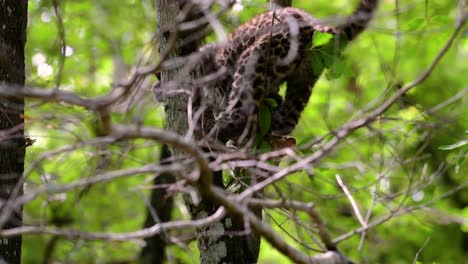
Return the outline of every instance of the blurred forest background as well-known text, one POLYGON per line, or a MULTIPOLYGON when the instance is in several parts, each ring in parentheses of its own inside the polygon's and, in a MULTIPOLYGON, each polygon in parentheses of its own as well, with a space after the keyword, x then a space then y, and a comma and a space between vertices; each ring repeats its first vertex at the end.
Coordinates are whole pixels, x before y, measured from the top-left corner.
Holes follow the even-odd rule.
MULTIPOLYGON (((468 32, 465 28, 427 80, 402 97, 377 121, 354 132, 310 171, 296 172, 274 186, 271 197, 292 199, 314 204, 343 253, 358 263, 468 263, 468 166, 465 160, 468 148, 468 32), (367 223, 379 222, 363 233, 358 230, 361 226, 346 194, 337 182, 337 175, 344 181, 367 223)), ((330 139, 331 132, 363 111, 377 106, 402 86, 416 79, 430 65, 454 30, 458 0, 384 0, 368 30, 346 49, 344 61, 338 74, 328 71, 320 79, 293 135, 297 139, 296 153, 305 157, 315 151, 313 142, 330 139)), ((103 95, 117 83, 123 81, 138 66, 157 63, 158 59, 155 36, 156 24, 154 0, 89 1, 67 0, 30 0, 26 55, 27 86, 48 89, 57 88, 87 97, 103 95)), ((62 104, 49 104, 36 100, 27 100, 25 116, 27 136, 36 142, 27 149, 25 194, 45 186, 66 184, 107 171, 136 167, 156 162, 159 158, 161 145, 154 141, 141 139, 112 144, 104 150, 84 144, 101 135, 95 115, 81 108, 62 104), (73 147, 70 151, 51 153, 65 147, 73 147)), ((144 173, 59 193, 43 193, 24 205, 24 225, 71 228, 93 232, 127 232, 142 229, 145 220, 152 184, 152 174, 144 173)), ((25 234, 23 238, 23 263, 130 263, 137 260, 143 245, 143 240, 117 241, 91 241, 41 234, 25 234)), ((164 128, 164 107, 155 101, 150 88, 157 78, 149 76, 134 86, 141 91, 114 106, 111 118, 116 123, 135 123, 164 128)), ((264 221, 271 225, 288 243, 312 256, 318 249, 306 214, 276 209, 264 210, 264 221)), ((312 1, 294 1, 293 6, 301 8, 319 18, 332 19, 345 16, 353 10, 356 1, 338 0, 332 1, 316 0, 312 1)), ((198 252, 192 229, 170 233, 180 240, 167 249, 169 263, 198 263, 198 252)), ((228 33, 255 15, 268 9, 267 1, 242 0, 220 18, 228 33)), ((291 263, 267 243, 262 242, 259 263, 291 263)), ((176 195, 173 219, 191 219, 181 197, 176 195)), ((216 35, 209 35, 206 42, 216 41, 216 35)))

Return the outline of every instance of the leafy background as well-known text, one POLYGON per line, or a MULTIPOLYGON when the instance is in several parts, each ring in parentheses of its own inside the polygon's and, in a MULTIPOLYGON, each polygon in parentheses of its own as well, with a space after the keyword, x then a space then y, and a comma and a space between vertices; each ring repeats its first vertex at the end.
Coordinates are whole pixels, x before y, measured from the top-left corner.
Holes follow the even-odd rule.
MULTIPOLYGON (((468 193, 466 189, 468 170, 466 165, 468 120, 467 103, 468 41, 466 29, 427 81, 417 87, 395 104, 381 120, 356 132, 336 151, 314 169, 314 177, 304 172, 293 175, 278 187, 290 198, 314 203, 335 237, 360 227, 354 216, 348 200, 334 178, 338 174, 343 178, 364 213, 371 207, 371 219, 376 219, 403 205, 407 207, 426 205, 419 209, 397 216, 368 232, 361 248, 359 235, 340 243, 340 249, 359 263, 410 263, 417 257, 421 263, 467 263, 468 241, 468 193), (439 197, 458 187, 457 192, 443 198, 439 197), (438 174, 443 163, 449 165, 438 174)), ((61 0, 63 26, 58 23, 51 1, 30 0, 27 51, 27 85, 52 89, 59 84, 61 89, 72 91, 84 96, 97 96, 105 93, 140 61, 157 62, 154 38, 156 24, 153 0, 91 1, 61 0), (65 57, 60 55, 61 46, 66 46, 65 57)), ((346 49, 342 68, 335 74, 329 72, 320 79, 294 134, 304 155, 313 152, 307 143, 339 127, 372 101, 380 102, 391 95, 398 86, 414 80, 430 64, 453 30, 457 4, 454 0, 423 1, 419 0, 399 1, 400 15, 395 15, 395 1, 388 0, 383 3, 375 20, 368 30, 346 49)), ((52 225, 104 232, 122 232, 136 230, 142 227, 146 213, 145 201, 150 191, 151 175, 139 175, 63 195, 44 195, 25 205, 25 224, 52 225)), ((33 162, 46 152, 69 145, 88 141, 100 133, 93 115, 80 108, 57 104, 44 104, 28 100, 26 116, 28 136, 36 140, 34 147, 28 148, 26 168, 35 166, 25 187, 26 192, 44 184, 69 182, 97 174, 102 160, 95 146, 80 147, 75 151, 45 158, 37 167, 33 162)), ((109 242, 56 239, 46 235, 26 235, 23 241, 23 263, 37 263, 46 257, 48 246, 56 247, 49 259, 69 263, 109 263, 125 260, 136 260, 142 245, 142 241, 109 242)), ((309 233, 307 215, 270 210, 265 212, 265 217, 287 241, 312 254, 318 249, 309 233), (298 225, 298 218, 304 225, 298 225)), ((126 123, 138 121, 151 126, 164 127, 164 109, 154 101, 149 90, 152 79, 142 86, 143 96, 134 98, 132 107, 122 106, 111 116, 116 121, 126 123)), ((155 162, 158 158, 160 145, 147 141, 112 145, 106 166, 110 169, 127 168, 155 162)), ((334 19, 350 13, 355 1, 336 0, 332 1, 317 0, 313 1, 297 1, 293 4, 320 18, 334 19)), ((221 18, 229 31, 267 8, 264 1, 244 1, 237 11, 228 13, 221 18)), ((197 263, 196 242, 190 242, 187 250, 171 245, 170 255, 174 263, 197 263)), ((265 242, 262 247, 259 263, 289 263, 286 259, 265 242)), ((173 218, 189 218, 179 198, 173 218)), ((213 41, 216 36, 210 36, 207 41, 213 41)))

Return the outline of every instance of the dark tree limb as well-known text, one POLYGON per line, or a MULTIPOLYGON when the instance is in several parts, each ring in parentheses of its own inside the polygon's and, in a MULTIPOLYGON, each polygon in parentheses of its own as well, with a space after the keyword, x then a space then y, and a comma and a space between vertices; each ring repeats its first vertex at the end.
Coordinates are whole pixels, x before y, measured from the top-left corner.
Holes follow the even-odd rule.
MULTIPOLYGON (((172 184, 176 181, 175 177, 176 176, 169 172, 162 173, 154 179, 154 188, 151 193, 150 202, 144 227, 148 228, 158 223, 166 222, 170 220, 173 207, 173 196, 168 193, 166 186, 172 184)), ((140 263, 145 264, 154 264, 163 263, 166 257, 165 250, 169 240, 167 235, 164 231, 160 234, 145 238, 146 245, 142 250, 140 257, 140 263)), ((162 145, 160 160, 163 162, 168 161, 171 156, 170 150, 167 145, 162 145)))
MULTIPOLYGON (((4 207, 11 194, 15 189, 24 169, 24 159, 26 144, 24 138, 23 122, 24 108, 24 99, 20 98, 12 98, 4 96, 0 98, 0 134, 6 134, 0 140, 0 211, 4 207)), ((27 12, 27 0, 4 0, 0 6, 0 83, 10 83, 20 85, 24 85, 25 78, 24 49, 26 38, 27 12)), ((22 240, 20 235, 15 237, 5 238, 0 238, 0 262, 5 261, 8 263, 20 263, 21 259, 21 246, 22 240)), ((2 229, 14 228, 22 225, 22 208, 20 207, 13 212, 4 225, 0 227, 2 229)), ((20 191, 22 194, 22 185, 20 191)))

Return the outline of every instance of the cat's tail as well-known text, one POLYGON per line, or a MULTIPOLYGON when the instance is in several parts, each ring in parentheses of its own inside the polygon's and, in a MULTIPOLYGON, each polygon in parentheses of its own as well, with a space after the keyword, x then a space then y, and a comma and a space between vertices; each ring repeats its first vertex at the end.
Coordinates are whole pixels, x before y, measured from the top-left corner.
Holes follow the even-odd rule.
POLYGON ((380 0, 361 0, 358 6, 352 14, 347 18, 345 22, 337 27, 338 31, 342 33, 348 40, 352 40, 358 36, 367 27, 369 22, 371 21, 378 6, 380 0))

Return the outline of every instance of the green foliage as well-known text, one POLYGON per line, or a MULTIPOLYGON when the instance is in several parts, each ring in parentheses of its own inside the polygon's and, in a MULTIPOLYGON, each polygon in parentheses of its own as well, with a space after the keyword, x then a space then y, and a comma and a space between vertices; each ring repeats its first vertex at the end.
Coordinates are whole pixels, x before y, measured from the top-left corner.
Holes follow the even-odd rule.
POLYGON ((261 153, 270 151, 273 149, 271 145, 268 140, 268 135, 271 129, 272 115, 273 111, 279 107, 278 102, 273 98, 266 98, 260 106, 259 108, 258 121, 259 135, 258 133, 254 145, 257 146, 257 150, 261 152, 261 153))
POLYGON ((329 69, 326 75, 328 79, 334 79, 339 77, 343 75, 348 77, 353 76, 353 72, 350 66, 346 62, 345 58, 341 54, 342 49, 346 46, 346 43, 336 41, 332 34, 315 31, 312 41, 312 59, 311 64, 313 71, 315 75, 320 76, 325 69, 329 69))
POLYGON ((315 31, 313 36, 312 43, 312 48, 317 47, 323 46, 329 43, 330 43, 334 36, 332 35, 334 34, 319 32, 321 31, 315 31))
POLYGON ((270 108, 266 105, 262 104, 259 108, 259 127, 261 135, 262 136, 263 136, 267 135, 270 130, 271 124, 272 114, 270 108))
MULTIPOLYGON (((419 263, 463 263, 468 257, 462 246, 468 235, 467 218, 468 193, 466 189, 454 190, 465 183, 468 173, 466 132, 468 128, 466 77, 468 70, 468 40, 465 31, 428 79, 402 98, 374 123, 355 132, 318 164, 309 170, 292 174, 284 181, 266 189, 264 194, 268 197, 313 202, 334 238, 360 227, 349 201, 335 181, 337 173, 344 180, 364 215, 369 212, 370 222, 388 215, 403 206, 427 208, 393 216, 391 220, 367 231, 359 251, 360 235, 355 235, 339 244, 339 249, 357 263, 412 263, 419 250, 419 263)), ((303 157, 320 151, 323 142, 328 142, 340 126, 359 114, 362 109, 373 108, 394 93, 396 89, 416 79, 433 60, 453 30, 457 1, 450 0, 424 1, 400 1, 400 14, 396 19, 393 1, 383 1, 380 11, 370 29, 343 49, 330 34, 316 32, 312 41, 313 59, 310 63, 315 75, 325 71, 326 78, 320 79, 293 135, 298 141, 297 153, 303 157)), ((62 1, 66 41, 69 51, 61 76, 61 89, 72 91, 84 96, 97 96, 107 93, 115 81, 114 74, 120 59, 128 68, 142 58, 155 62, 152 38, 156 27, 153 0, 94 1, 62 1)), ((28 177, 25 189, 26 193, 45 185, 66 184, 98 175, 103 162, 109 171, 153 164, 158 160, 159 145, 151 141, 116 142, 104 150, 98 145, 82 145, 99 135, 99 125, 92 114, 80 108, 57 104, 40 104, 36 101, 28 101, 26 109, 26 133, 37 142, 27 150, 26 169, 35 168, 28 177), (55 151, 71 144, 77 150, 44 157, 39 163, 33 163, 48 151, 55 151)), ((34 225, 46 224, 59 227, 102 232, 124 232, 141 229, 147 209, 141 197, 147 197, 153 174, 127 177, 60 195, 42 195, 25 205, 24 223, 34 225)), ((51 1, 33 0, 29 2, 29 21, 26 63, 28 71, 27 85, 49 89, 54 88, 60 63, 60 43, 51 1)), ((58 263, 106 263, 135 260, 141 248, 141 241, 101 242, 60 239, 51 258, 58 263)), ((306 214, 281 210, 265 210, 265 221, 273 226, 289 244, 313 256, 318 251, 316 230, 306 214)), ((117 123, 137 122, 148 126, 163 127, 164 110, 156 106, 148 91, 136 99, 137 105, 111 114, 111 119, 117 123)), ((321 18, 343 16, 350 12, 356 1, 296 1, 292 3, 321 18)), ((40 263, 51 236, 26 235, 23 239, 23 263, 40 263)), ((266 1, 243 1, 245 9, 220 18, 229 30, 267 9, 266 1)), ((261 107, 258 121, 262 140, 258 148, 263 153, 272 148, 263 138, 271 128, 271 114, 278 106, 278 102, 269 97, 261 107)), ((192 263, 197 258, 196 241, 188 242, 188 250, 173 244, 169 249, 175 263, 192 263)), ((265 241, 262 245, 260 263, 290 263, 265 241)), ((174 210, 174 219, 188 219, 180 210, 174 210)), ((294 162, 286 156, 281 167, 294 162)))
POLYGON ((279 106, 277 101, 273 98, 268 98, 264 100, 265 105, 267 105, 269 109, 273 110, 278 108, 279 106))

